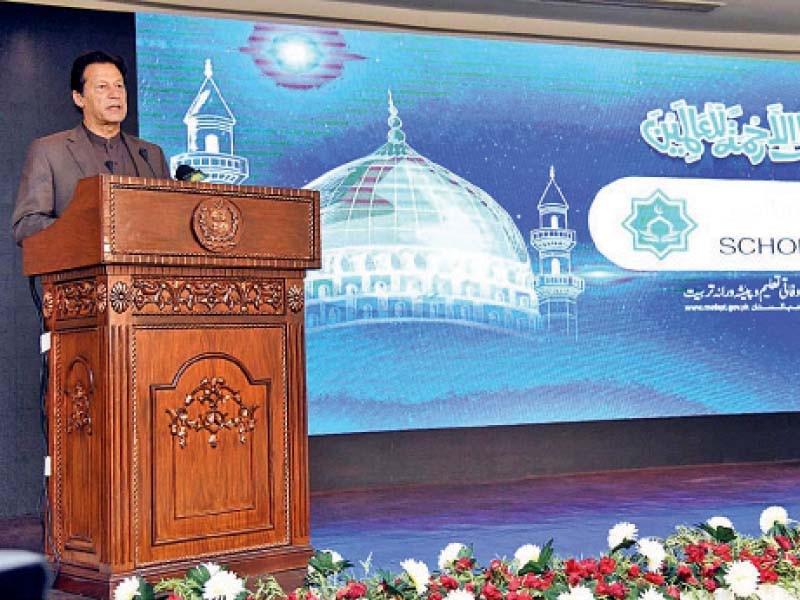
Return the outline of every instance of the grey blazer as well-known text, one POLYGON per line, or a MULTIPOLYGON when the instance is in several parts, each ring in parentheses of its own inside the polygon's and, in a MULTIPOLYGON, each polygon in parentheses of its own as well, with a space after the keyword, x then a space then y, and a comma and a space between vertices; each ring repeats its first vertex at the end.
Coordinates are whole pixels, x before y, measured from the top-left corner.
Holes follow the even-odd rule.
MULTIPOLYGON (((70 201, 78 181, 83 178, 95 175, 103 171, 82 124, 73 129, 57 133, 34 140, 30 145, 21 178, 11 222, 14 238, 19 245, 25 238, 48 226, 61 215, 70 201)), ((159 146, 123 133, 122 137, 130 151, 138 176, 169 179, 169 172, 163 151, 159 146)))

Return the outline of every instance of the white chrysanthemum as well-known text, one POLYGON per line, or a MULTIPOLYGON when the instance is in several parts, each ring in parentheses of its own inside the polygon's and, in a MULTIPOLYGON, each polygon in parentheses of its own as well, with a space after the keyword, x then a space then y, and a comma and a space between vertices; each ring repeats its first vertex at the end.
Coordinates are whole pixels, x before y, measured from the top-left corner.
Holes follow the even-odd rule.
POLYGON ((400 566, 404 569, 411 579, 415 587, 418 594, 421 595, 426 591, 430 575, 429 569, 424 562, 412 559, 408 559, 400 563, 400 566))
POLYGON ((762 511, 759 522, 762 532, 766 534, 775 524, 785 525, 788 521, 788 514, 785 508, 778 506, 771 506, 762 511))
POLYGON ((681 591, 681 600, 711 600, 713 597, 711 593, 704 589, 692 589, 685 591, 681 591))
POLYGON ((541 549, 538 545, 526 544, 521 546, 515 551, 514 558, 518 565, 518 569, 523 567, 529 562, 538 560, 541 553, 541 549))
POLYGON ((727 517, 721 516, 713 516, 707 520, 707 524, 712 528, 725 527, 725 528, 734 529, 732 522, 727 517))
POLYGON ((637 546, 638 552, 646 558, 647 562, 647 569, 651 572, 655 572, 661 569, 663 562, 666 557, 666 552, 662 544, 657 540, 650 538, 644 538, 638 542, 637 546))
POLYGON ((640 600, 666 600, 665 596, 653 587, 650 587, 644 591, 640 596, 640 600))
POLYGON ((203 589, 203 600, 235 600, 238 595, 245 589, 243 580, 239 578, 234 574, 229 572, 220 570, 209 578, 206 582, 203 589))
POLYGON ((452 565, 452 563, 456 561, 461 550, 465 548, 464 544, 456 542, 451 542, 440 553, 438 559, 438 565, 440 570, 443 570, 447 567, 452 565))
POLYGON ((475 600, 474 594, 466 590, 460 589, 449 591, 449 593, 444 597, 444 600, 475 600))
POLYGON ((200 567, 205 567, 208 572, 211 577, 222 569, 219 564, 211 562, 206 562, 204 563, 200 563, 200 567))
POLYGON ((135 596, 140 596, 139 590, 140 582, 137 576, 131 576, 126 578, 116 586, 113 594, 114 600, 133 600, 135 596))
POLYGON ((724 580, 729 590, 737 596, 746 598, 754 594, 758 586, 759 573, 757 568, 749 561, 734 561, 730 565, 726 574, 724 580))
POLYGON ((734 600, 735 598, 734 594, 730 590, 723 588, 717 588, 712 595, 713 600, 734 600))
POLYGON ((610 549, 615 548, 627 540, 634 541, 638 538, 638 532, 637 528, 634 524, 626 522, 620 522, 615 525, 609 530, 608 537, 608 544, 610 549))
POLYGON ((787 590, 781 586, 773 584, 762 584, 756 589, 756 594, 760 600, 795 600, 795 597, 787 590))
POLYGON ((568 592, 562 592, 557 598, 557 600, 594 600, 594 596, 591 590, 587 587, 580 585, 570 589, 568 592))

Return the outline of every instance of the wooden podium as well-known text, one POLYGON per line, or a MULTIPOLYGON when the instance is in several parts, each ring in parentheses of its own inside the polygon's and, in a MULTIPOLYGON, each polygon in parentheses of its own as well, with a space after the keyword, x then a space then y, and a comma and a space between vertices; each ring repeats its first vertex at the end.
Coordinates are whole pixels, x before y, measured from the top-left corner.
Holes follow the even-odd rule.
POLYGON ((282 583, 297 584, 310 556, 303 280, 305 269, 320 267, 319 196, 315 191, 200 184, 114 176, 97 176, 80 181, 68 209, 53 225, 24 241, 24 273, 41 275, 46 329, 52 333, 47 410, 52 473, 48 484, 52 517, 48 555, 61 561, 58 588, 105 599, 123 577, 138 574, 154 579, 183 572, 201 561, 219 562, 242 574, 274 574, 282 583))

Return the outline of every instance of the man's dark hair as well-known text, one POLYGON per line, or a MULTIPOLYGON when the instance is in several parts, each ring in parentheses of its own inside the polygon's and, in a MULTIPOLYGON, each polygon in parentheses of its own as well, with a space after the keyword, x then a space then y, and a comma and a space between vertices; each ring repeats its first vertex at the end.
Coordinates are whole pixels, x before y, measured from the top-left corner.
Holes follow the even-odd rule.
POLYGON ((92 64, 99 63, 110 63, 116 66, 124 78, 127 71, 124 61, 121 57, 109 54, 103 51, 93 51, 84 54, 76 58, 72 66, 70 78, 71 89, 82 95, 84 90, 85 81, 84 74, 86 67, 92 64))

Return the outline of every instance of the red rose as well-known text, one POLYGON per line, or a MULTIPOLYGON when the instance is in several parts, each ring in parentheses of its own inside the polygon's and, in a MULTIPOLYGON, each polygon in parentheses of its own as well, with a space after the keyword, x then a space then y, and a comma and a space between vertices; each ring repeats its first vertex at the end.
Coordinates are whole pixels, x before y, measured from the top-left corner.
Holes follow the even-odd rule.
POLYGON ((576 573, 580 573, 582 570, 580 564, 574 559, 572 558, 564 563, 564 569, 565 573, 569 575, 576 573))
POLYGON ((465 584, 465 590, 470 592, 474 592, 475 588, 475 587, 474 583, 470 582, 465 584))
POLYGON ((680 598, 680 591, 678 587, 674 586, 669 586, 666 590, 667 595, 668 595, 677 600, 681 599, 680 598))
POLYGON ((467 557, 462 557, 455 562, 455 570, 458 572, 469 571, 472 567, 472 560, 467 557))
POLYGON ((616 565, 616 561, 609 557, 602 557, 598 564, 598 571, 603 574, 610 574, 614 572, 616 565))
POLYGON ((531 595, 526 592, 522 592, 517 595, 517 600, 533 600, 531 595))
POLYGON ((459 585, 458 581, 454 578, 445 574, 440 577, 440 581, 443 587, 448 590, 454 590, 458 589, 459 585))
POLYGON ((593 558, 589 558, 581 561, 580 564, 583 570, 585 578, 597 572, 597 561, 593 558))
POLYGON ((641 568, 637 565, 633 565, 631 566, 630 566, 627 572, 628 577, 633 579, 639 577, 641 573, 641 568))
POLYGON ((678 566, 677 572, 677 576, 682 579, 687 579, 693 576, 692 570, 685 564, 682 564, 678 566))
POLYGON ((345 587, 337 591, 336 598, 339 600, 347 599, 348 600, 356 600, 366 595, 367 589, 366 585, 360 582, 353 581, 349 581, 345 587))
POLYGON ((703 563, 705 556, 705 550, 703 546, 699 544, 688 544, 685 548, 685 552, 687 556, 687 562, 694 563, 703 563))
POLYGON ((627 592, 627 588, 622 583, 618 582, 608 584, 603 580, 599 580, 595 589, 595 594, 598 596, 610 596, 622 600, 625 596, 627 592))
POLYGON ((648 572, 644 577, 647 581, 656 585, 662 585, 665 580, 664 576, 658 573, 654 573, 648 572))
POLYGON ((498 588, 491 583, 486 582, 481 590, 481 595, 488 600, 501 600, 503 596, 502 592, 499 591, 498 588))
POLYGON ((546 590, 552 585, 552 578, 547 578, 546 576, 538 577, 532 574, 526 574, 521 581, 522 586, 526 588, 538 590, 546 590))
POLYGON ((574 587, 580 584, 583 578, 582 578, 580 574, 575 573, 568 575, 568 583, 570 587, 574 587))
POLYGON ((713 565, 704 565, 701 569, 701 575, 705 577, 713 577, 717 571, 717 567, 713 565))
POLYGON ((438 592, 434 592, 429 595, 429 600, 443 600, 443 598, 442 594, 438 592))
POLYGON ((716 581, 714 579, 708 578, 703 581, 703 585, 709 592, 713 592, 717 589, 718 585, 716 581))
POLYGON ((509 591, 514 592, 519 589, 521 583, 519 578, 514 576, 509 580, 508 587, 509 591))
POLYGON ((775 536, 774 538, 775 540, 784 552, 789 551, 792 547, 791 541, 787 537, 783 536, 775 536))
POLYGON ((621 600, 625 597, 628 591, 625 585, 620 582, 616 582, 607 587, 609 589, 610 595, 621 600))
POLYGON ((760 574, 760 579, 762 583, 772 583, 777 582, 779 578, 777 572, 769 569, 766 569, 759 572, 760 574))

